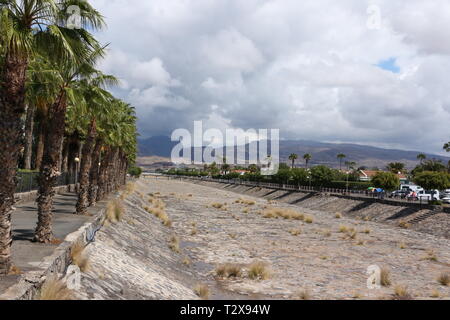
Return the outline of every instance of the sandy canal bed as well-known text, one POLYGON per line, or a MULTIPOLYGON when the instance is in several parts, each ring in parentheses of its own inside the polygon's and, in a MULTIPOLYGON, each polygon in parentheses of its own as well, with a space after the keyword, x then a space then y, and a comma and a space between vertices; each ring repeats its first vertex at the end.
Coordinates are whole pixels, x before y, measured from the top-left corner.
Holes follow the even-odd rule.
POLYGON ((96 242, 88 246, 91 268, 83 277, 79 298, 94 299, 193 299, 197 297, 193 290, 196 285, 201 284, 209 288, 211 299, 295 299, 307 296, 312 299, 392 299, 395 287, 400 286, 407 288, 407 293, 415 299, 450 299, 450 287, 441 285, 437 280, 441 274, 450 272, 450 240, 440 237, 375 222, 365 221, 329 213, 305 209, 298 206, 245 196, 224 190, 182 181, 146 179, 136 183, 136 191, 124 201, 126 212, 120 223, 112 224, 98 232, 96 242), (367 289, 367 268, 373 265, 389 270, 390 285, 375 289, 367 289), (149 206, 149 194, 165 203, 165 211, 172 223, 172 227, 164 226, 158 218, 142 209, 149 206), (266 280, 250 279, 248 272, 250 264, 256 261, 263 263, 270 275, 266 280), (233 264, 242 270, 239 277, 226 278, 217 276, 216 268, 224 264, 233 264), (293 210, 302 215, 301 219, 268 218, 266 214, 274 209, 293 210), (180 240, 180 252, 169 249, 170 240, 174 235, 180 240))

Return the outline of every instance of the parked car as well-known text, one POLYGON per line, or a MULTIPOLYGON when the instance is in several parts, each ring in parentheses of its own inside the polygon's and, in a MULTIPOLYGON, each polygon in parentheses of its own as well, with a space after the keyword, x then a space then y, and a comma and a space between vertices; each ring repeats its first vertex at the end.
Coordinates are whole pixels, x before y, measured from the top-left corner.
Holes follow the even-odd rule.
POLYGON ((388 196, 391 198, 399 198, 404 199, 412 192, 409 190, 403 189, 401 190, 397 190, 393 192, 388 196))
POLYGON ((418 199, 424 201, 440 200, 440 192, 437 190, 423 190, 418 192, 418 199))
POLYGON ((450 195, 448 195, 443 198, 441 198, 441 200, 443 203, 450 204, 450 195))
POLYGON ((416 185, 408 184, 403 184, 400 186, 400 190, 408 190, 412 192, 416 192, 417 193, 424 190, 422 187, 416 185))

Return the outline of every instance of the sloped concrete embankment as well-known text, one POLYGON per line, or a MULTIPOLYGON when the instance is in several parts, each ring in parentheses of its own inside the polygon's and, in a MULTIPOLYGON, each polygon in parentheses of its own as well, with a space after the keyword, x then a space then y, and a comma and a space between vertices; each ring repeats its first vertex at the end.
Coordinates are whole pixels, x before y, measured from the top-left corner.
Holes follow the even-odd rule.
POLYGON ((159 219, 147 212, 143 208, 150 205, 148 201, 149 187, 138 181, 137 193, 130 194, 123 202, 125 213, 119 222, 107 224, 97 233, 95 242, 89 245, 86 250, 90 263, 90 269, 82 275, 81 288, 77 293, 77 298, 81 299, 110 300, 147 300, 198 299, 193 290, 196 284, 201 281, 195 273, 183 264, 183 256, 172 251, 169 247, 169 240, 174 234, 173 228, 164 226, 159 219))
POLYGON ((367 199, 344 196, 329 195, 321 193, 296 192, 264 188, 230 184, 224 184, 212 182, 205 182, 191 181, 206 186, 212 186, 241 194, 245 194, 270 200, 274 200, 295 205, 304 208, 333 213, 340 213, 350 217, 397 225, 401 222, 406 222, 413 230, 447 238, 450 238, 450 214, 443 211, 438 208, 435 209, 430 206, 420 206, 416 204, 400 203, 396 203, 388 201, 384 202, 374 199, 367 199))

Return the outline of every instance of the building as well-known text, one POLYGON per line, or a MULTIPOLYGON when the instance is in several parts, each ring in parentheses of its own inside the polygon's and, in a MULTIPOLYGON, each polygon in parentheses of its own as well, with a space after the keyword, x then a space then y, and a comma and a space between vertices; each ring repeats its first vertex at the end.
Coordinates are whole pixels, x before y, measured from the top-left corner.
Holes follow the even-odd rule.
MULTIPOLYGON (((370 182, 375 175, 381 171, 369 170, 360 170, 359 173, 359 180, 363 182, 370 182)), ((409 183, 409 179, 408 178, 405 174, 401 173, 400 173, 396 175, 398 175, 401 184, 405 184, 409 183)))

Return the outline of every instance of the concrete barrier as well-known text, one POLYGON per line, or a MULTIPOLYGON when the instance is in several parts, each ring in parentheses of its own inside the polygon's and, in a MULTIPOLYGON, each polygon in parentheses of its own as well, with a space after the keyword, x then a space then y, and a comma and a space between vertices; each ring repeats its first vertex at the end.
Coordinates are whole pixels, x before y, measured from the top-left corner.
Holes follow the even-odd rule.
MULTIPOLYGON (((38 191, 37 190, 23 193, 17 193, 13 196, 15 196, 15 204, 20 204, 25 202, 34 201, 36 200, 38 195, 38 191)), ((67 185, 65 186, 55 187, 55 190, 56 194, 60 194, 66 192, 70 192, 75 189, 75 185, 67 185)))

